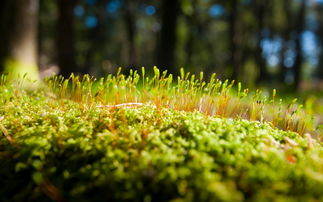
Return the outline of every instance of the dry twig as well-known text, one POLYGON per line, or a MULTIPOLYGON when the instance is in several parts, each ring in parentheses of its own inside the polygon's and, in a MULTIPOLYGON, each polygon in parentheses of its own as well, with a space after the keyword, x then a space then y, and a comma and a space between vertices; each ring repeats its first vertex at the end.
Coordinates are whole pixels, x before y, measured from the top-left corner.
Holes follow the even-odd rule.
POLYGON ((96 106, 99 108, 133 108, 140 107, 144 105, 143 103, 120 103, 122 104, 110 105, 102 105, 96 106))
POLYGON ((284 138, 286 142, 287 143, 292 146, 298 146, 298 143, 291 139, 287 137, 284 138))
MULTIPOLYGON (((15 142, 15 139, 11 137, 9 133, 5 127, 4 128, 3 124, 0 123, 0 129, 8 141, 12 144, 16 143, 15 142)), ((4 120, 4 116, 1 116, 0 118, 0 122, 4 120)))

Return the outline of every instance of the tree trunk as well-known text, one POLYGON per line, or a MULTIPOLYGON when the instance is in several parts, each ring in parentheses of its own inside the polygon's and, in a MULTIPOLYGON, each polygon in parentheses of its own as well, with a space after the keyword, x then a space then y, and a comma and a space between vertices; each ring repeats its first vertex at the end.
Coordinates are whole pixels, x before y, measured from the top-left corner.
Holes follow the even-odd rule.
POLYGON ((177 19, 179 15, 179 1, 177 0, 163 0, 162 3, 162 11, 161 22, 162 24, 159 42, 159 46, 158 50, 157 61, 158 68, 162 70, 166 70, 166 69, 171 73, 175 73, 176 68, 175 67, 175 57, 176 49, 175 51, 176 45, 176 35, 177 19))
POLYGON ((57 0, 58 6, 57 34, 57 53, 58 65, 60 69, 60 74, 67 77, 73 72, 78 72, 76 65, 75 58, 74 35, 74 16, 73 11, 75 4, 76 0, 57 0))
MULTIPOLYGON (((323 56, 320 56, 319 63, 318 67, 316 68, 318 68, 316 72, 317 72, 317 78, 322 81, 323 81, 323 56)), ((323 44, 320 46, 323 47, 323 44)))
MULTIPOLYGON (((323 51, 322 51, 321 52, 319 56, 319 61, 316 72, 316 76, 315 77, 320 80, 323 81, 323 51)), ((323 39, 321 39, 320 44, 321 50, 322 50, 323 50, 323 39)), ((319 36, 323 37, 323 32, 322 35, 319 36)))
POLYGON ((232 67, 232 72, 231 79, 236 81, 241 74, 241 59, 242 55, 241 48, 241 37, 239 21, 238 1, 236 0, 232 0, 230 6, 231 4, 231 10, 229 16, 229 25, 230 55, 228 62, 230 64, 228 65, 232 67))
MULTIPOLYGON (((96 17, 98 21, 96 26, 88 31, 88 34, 85 39, 91 41, 85 55, 85 61, 83 65, 82 63, 82 67, 79 67, 81 73, 87 74, 91 72, 93 73, 93 71, 91 71, 91 67, 98 65, 98 60, 97 53, 100 52, 100 53, 104 52, 104 49, 106 45, 106 41, 107 35, 108 35, 104 26, 108 23, 107 20, 107 14, 105 8, 105 6, 109 0, 101 0, 96 3, 98 8, 96 12, 96 17)), ((99 72, 97 68, 95 72, 99 72)))
POLYGON ((288 49, 288 42, 289 36, 288 38, 289 32, 284 30, 282 36, 283 41, 282 42, 282 48, 280 52, 280 61, 278 77, 279 77, 279 81, 283 84, 285 82, 287 71, 287 67, 284 62, 285 60, 285 56, 288 49))
POLYGON ((4 69, 4 62, 6 58, 8 56, 9 48, 8 50, 9 46, 8 42, 9 40, 9 31, 8 27, 11 23, 10 22, 11 19, 9 14, 13 12, 12 9, 12 1, 8 0, 3 0, 1 1, 0 2, 0 33, 2 40, 2 44, 0 47, 0 71, 1 73, 4 69))
MULTIPOLYGON (((315 78, 320 80, 323 81, 323 21, 322 19, 319 23, 319 25, 318 29, 316 33, 319 39, 319 46, 321 50, 319 54, 319 59, 318 66, 316 68, 318 69, 315 72, 315 78)), ((323 11, 323 5, 322 7, 322 13, 323 11)))
POLYGON ((296 23, 296 29, 297 37, 295 41, 296 43, 296 56, 295 63, 293 68, 294 72, 294 84, 293 86, 295 90, 299 89, 301 80, 301 74, 303 61, 302 46, 302 41, 301 41, 303 30, 304 32, 305 20, 305 0, 302 0, 301 3, 299 10, 297 19, 296 23))
MULTIPOLYGON (((289 35, 291 31, 291 26, 288 24, 286 24, 283 29, 282 32, 282 49, 280 52, 280 62, 279 77, 279 81, 284 84, 287 72, 287 67, 284 62, 286 53, 288 49, 288 41, 290 40, 290 36, 289 35)), ((290 3, 290 1, 288 0, 283 0, 283 6, 285 10, 285 16, 287 23, 288 21, 288 20, 292 18, 290 3)))
POLYGON ((39 80, 38 68, 37 61, 37 36, 38 14, 38 0, 16 0, 12 2, 14 14, 12 19, 11 30, 9 40, 8 57, 7 55, 4 67, 4 72, 8 74, 9 78, 13 78, 18 75, 22 75, 26 74, 25 78, 26 77, 32 80, 39 80))
POLYGON ((316 32, 315 32, 319 42, 319 47, 321 50, 319 53, 319 62, 317 68, 315 72, 315 78, 321 80, 323 80, 323 23, 322 14, 321 14, 323 11, 323 5, 319 4, 315 7, 316 20, 318 25, 316 32))
MULTIPOLYGON (((198 28, 198 19, 196 13, 196 7, 193 7, 192 12, 191 14, 186 16, 187 20, 188 29, 187 34, 187 39, 185 47, 186 56, 185 61, 185 67, 188 68, 189 68, 196 64, 194 64, 193 55, 197 53, 196 52, 197 50, 195 49, 196 41, 198 33, 197 26, 198 28)), ((197 0, 192 0, 191 4, 194 5, 198 4, 197 0)))
POLYGON ((130 1, 126 1, 125 4, 125 14, 124 16, 127 33, 128 41, 128 66, 131 67, 135 67, 137 64, 137 53, 135 45, 136 28, 136 24, 135 7, 136 2, 130 1))
POLYGON ((261 43, 263 39, 263 37, 262 32, 264 27, 265 13, 268 8, 269 7, 267 7, 270 2, 269 2, 266 0, 258 0, 254 3, 256 3, 255 12, 256 12, 257 28, 257 45, 255 53, 255 60, 257 65, 259 69, 259 74, 256 80, 257 85, 258 84, 264 81, 268 80, 268 76, 269 76, 267 71, 266 62, 263 57, 262 54, 263 51, 262 50, 261 43))

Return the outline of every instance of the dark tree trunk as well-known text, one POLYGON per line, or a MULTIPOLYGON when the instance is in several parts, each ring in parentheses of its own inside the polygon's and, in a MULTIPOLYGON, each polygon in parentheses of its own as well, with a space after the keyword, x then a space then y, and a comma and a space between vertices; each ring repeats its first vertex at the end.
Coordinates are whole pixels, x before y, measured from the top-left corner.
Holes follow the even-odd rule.
MULTIPOLYGON (((318 28, 317 34, 319 37, 319 45, 321 50, 319 54, 319 60, 318 64, 317 69, 315 72, 315 76, 314 76, 315 78, 320 80, 323 81, 323 22, 322 20, 319 26, 319 30, 318 28)), ((323 11, 323 6, 322 9, 323 11)))
POLYGON ((0 50, 0 71, 1 73, 4 69, 4 63, 5 59, 8 55, 9 49, 9 45, 8 43, 9 39, 9 29, 10 31, 9 25, 13 22, 10 22, 11 18, 11 16, 10 14, 14 12, 12 9, 12 2, 14 1, 7 0, 3 0, 1 1, 0 2, 0 36, 2 40, 1 39, 0 50))
MULTIPOLYGON (((285 56, 288 49, 288 41, 290 40, 290 36, 289 35, 291 31, 291 27, 290 24, 287 23, 284 27, 282 31, 282 38, 283 40, 282 45, 282 49, 280 52, 280 62, 279 77, 279 81, 284 84, 287 72, 287 67, 284 62, 285 60, 285 56)), ((287 21, 292 18, 291 12, 290 1, 291 0, 283 0, 283 4, 285 11, 285 15, 286 21, 287 21)))
POLYGON ((315 72, 315 78, 318 79, 323 80, 323 18, 322 20, 323 5, 319 4, 317 4, 315 8, 316 18, 316 20, 318 24, 318 26, 315 33, 318 38, 319 43, 319 47, 321 51, 319 53, 319 63, 315 72))
POLYGON ((92 66, 96 64, 98 64, 97 57, 97 52, 104 52, 103 50, 106 45, 106 39, 107 35, 106 30, 104 26, 107 22, 107 14, 105 8, 106 3, 107 4, 108 0, 101 0, 96 3, 98 8, 96 18, 97 16, 98 21, 97 26, 88 31, 87 40, 91 41, 85 55, 85 61, 80 70, 80 72, 86 74, 90 72, 92 66))
MULTIPOLYGON (((319 62, 317 67, 315 78, 319 79, 319 80, 323 81, 323 51, 321 51, 319 58, 319 62)), ((323 39, 321 39, 322 41, 320 43, 321 50, 323 50, 323 39)), ((321 36, 322 38, 323 36, 323 32, 321 36)))
POLYGON ((136 26, 135 6, 136 2, 132 1, 126 1, 125 4, 125 13, 124 17, 126 26, 128 41, 128 66, 131 67, 135 67, 137 64, 137 54, 135 45, 136 27, 136 26))
POLYGON ((190 67, 192 64, 193 63, 194 45, 196 37, 194 36, 195 34, 194 32, 195 30, 193 26, 192 25, 188 34, 188 39, 185 47, 186 49, 186 59, 185 63, 186 61, 185 67, 190 67))
POLYGON ((16 0, 11 2, 13 7, 12 8, 13 13, 12 16, 12 23, 9 24, 10 30, 10 36, 6 39, 8 39, 8 54, 6 58, 4 71, 10 74, 9 78, 13 77, 27 73, 27 77, 33 80, 39 80, 37 61, 37 36, 38 14, 38 0, 16 0))
MULTIPOLYGON (((318 67, 316 68, 318 68, 316 72, 317 72, 317 76, 316 76, 319 80, 323 80, 323 56, 320 56, 319 63, 318 67)), ((323 44, 320 46, 323 47, 323 44)))
POLYGON ((159 68, 162 70, 167 70, 172 73, 175 73, 175 57, 176 49, 175 51, 176 45, 176 35, 177 19, 179 15, 179 1, 177 0, 163 0, 162 3, 162 11, 161 22, 162 24, 159 42, 158 45, 159 45, 158 49, 157 60, 158 69, 159 68))
POLYGON ((236 0, 231 0, 230 2, 231 8, 229 18, 229 25, 230 55, 228 63, 232 68, 232 72, 231 79, 236 80, 238 79, 241 74, 241 59, 242 55, 241 48, 241 37, 239 20, 238 1, 236 0))
MULTIPOLYGON (((185 67, 188 68, 193 65, 194 65, 193 59, 194 51, 196 51, 195 48, 196 39, 198 38, 198 23, 197 21, 198 19, 196 15, 196 10, 195 6, 192 10, 192 12, 190 15, 186 16, 187 20, 187 25, 188 23, 189 30, 187 34, 188 35, 187 37, 188 39, 185 46, 186 50, 185 53, 186 51, 185 67)), ((192 0, 192 5, 197 4, 197 0, 192 0)))
POLYGON ((297 37, 295 41, 296 43, 296 56, 295 63, 293 68, 294 72, 294 84, 293 86, 295 90, 299 89, 301 81, 301 74, 303 62, 302 46, 301 42, 302 43, 301 39, 305 24, 305 0, 302 0, 301 3, 299 10, 297 19, 296 24, 296 29, 297 37))
POLYGON ((74 16, 73 11, 76 1, 77 0, 57 0, 58 6, 57 34, 57 55, 58 65, 60 69, 60 74, 67 77, 73 72, 78 72, 75 60, 75 56, 74 37, 75 36, 74 29, 74 16))
POLYGON ((262 51, 261 43, 263 39, 263 35, 262 33, 264 28, 264 24, 266 13, 269 4, 268 0, 256 0, 255 12, 257 23, 257 45, 256 50, 254 56, 255 56, 255 60, 259 70, 259 74, 256 80, 256 83, 260 83, 264 81, 268 80, 268 76, 269 76, 267 71, 266 62, 262 55, 263 49, 262 51))
POLYGON ((288 34, 288 32, 284 30, 282 34, 282 40, 283 38, 282 44, 282 48, 280 52, 280 61, 278 77, 279 77, 279 81, 283 84, 285 81, 286 76, 287 72, 287 65, 286 67, 284 60, 285 62, 285 56, 288 49, 289 32, 288 34))

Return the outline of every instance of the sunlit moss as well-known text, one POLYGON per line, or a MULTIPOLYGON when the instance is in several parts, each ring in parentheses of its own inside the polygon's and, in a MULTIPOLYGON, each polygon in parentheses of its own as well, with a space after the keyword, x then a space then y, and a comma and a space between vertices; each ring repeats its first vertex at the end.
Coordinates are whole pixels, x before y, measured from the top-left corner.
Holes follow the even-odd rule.
MULTIPOLYGON (((258 120, 252 121, 237 117, 233 118, 225 117, 225 111, 220 112, 223 116, 208 114, 183 105, 190 102, 183 100, 184 95, 191 101, 194 93, 200 96, 222 96, 219 102, 226 102, 228 97, 233 95, 229 92, 230 82, 214 83, 213 87, 208 82, 200 85, 208 87, 206 92, 194 79, 178 81, 177 86, 172 84, 172 80, 155 70, 155 77, 140 82, 137 74, 132 72, 129 77, 120 74, 97 80, 91 76, 77 77, 73 75, 68 80, 55 76, 47 81, 48 85, 33 91, 18 89, 2 75, 0 79, 0 169, 1 183, 6 185, 0 188, 0 200, 5 201, 49 201, 49 198, 65 201, 247 201, 322 201, 323 146, 309 135, 303 136, 295 132, 280 130, 270 122, 258 120), (125 101, 142 101, 142 104, 130 104, 125 101), (158 96, 166 96, 168 91, 170 97, 162 98, 158 96), (137 83, 142 83, 142 88, 137 87, 137 83), (209 93, 212 88, 214 93, 209 93)), ((257 91, 250 100, 256 105, 261 91, 257 91)), ((238 83, 238 95, 244 97, 246 93, 238 83)), ((182 79, 189 78, 182 70, 182 79)), ((226 104, 217 104, 223 108, 226 104)), ((278 101, 272 100, 274 105, 278 101)))

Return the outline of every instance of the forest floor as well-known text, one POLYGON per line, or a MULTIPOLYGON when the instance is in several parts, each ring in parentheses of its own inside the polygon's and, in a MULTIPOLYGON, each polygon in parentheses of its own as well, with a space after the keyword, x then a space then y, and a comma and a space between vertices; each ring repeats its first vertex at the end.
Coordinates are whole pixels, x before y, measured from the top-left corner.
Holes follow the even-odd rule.
POLYGON ((183 73, 175 85, 171 78, 156 71, 152 78, 145 77, 144 70, 141 76, 133 71, 128 77, 120 74, 97 80, 89 76, 81 77, 72 76, 68 79, 53 77, 47 80, 44 85, 32 91, 23 89, 23 82, 14 83, 6 81, 5 76, 0 79, 0 168, 0 175, 2 186, 0 190, 0 201, 136 201, 323 201, 323 148, 319 138, 313 139, 310 134, 320 129, 308 115, 312 113, 306 104, 303 108, 294 100, 286 104, 279 100, 274 89, 270 98, 263 96, 261 92, 249 92, 241 86, 215 80, 203 82, 203 74, 198 80, 183 73))

